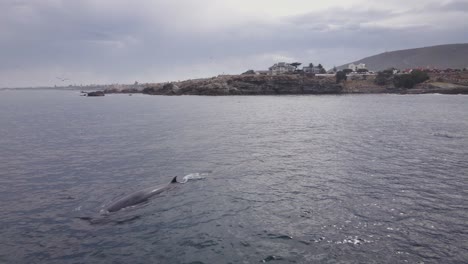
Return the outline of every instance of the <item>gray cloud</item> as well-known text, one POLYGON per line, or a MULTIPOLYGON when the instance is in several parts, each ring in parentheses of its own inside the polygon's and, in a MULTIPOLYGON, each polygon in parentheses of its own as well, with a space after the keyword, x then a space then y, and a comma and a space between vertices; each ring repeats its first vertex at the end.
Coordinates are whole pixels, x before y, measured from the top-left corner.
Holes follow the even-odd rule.
POLYGON ((453 1, 437 3, 428 4, 422 7, 421 10, 428 11, 438 12, 443 11, 454 11, 468 13, 468 1, 464 0, 460 0, 458 1, 453 1))
POLYGON ((270 18, 227 12, 225 7, 213 10, 207 10, 211 5, 202 1, 188 1, 169 4, 165 1, 65 1, 55 0, 33 1, 18 1, 9 0, 0 2, 0 87, 17 86, 53 85, 56 81, 55 76, 68 76, 74 83, 129 82, 136 80, 146 82, 209 76, 224 73, 238 73, 250 68, 263 69, 278 60, 298 60, 305 63, 320 62, 327 67, 338 65, 383 51, 439 44, 468 42, 468 32, 465 21, 458 19, 466 15, 468 8, 466 1, 453 1, 443 4, 433 1, 425 5, 399 10, 384 6, 371 8, 359 3, 352 7, 344 8, 333 7, 323 10, 313 10, 299 14, 287 14, 270 18))

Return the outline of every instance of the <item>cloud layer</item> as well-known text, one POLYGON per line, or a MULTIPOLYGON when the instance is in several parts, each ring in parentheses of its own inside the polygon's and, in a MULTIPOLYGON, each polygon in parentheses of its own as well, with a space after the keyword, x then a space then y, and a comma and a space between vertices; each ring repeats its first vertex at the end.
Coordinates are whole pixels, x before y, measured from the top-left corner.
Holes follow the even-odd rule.
POLYGON ((72 84, 109 83, 153 82, 212 76, 223 73, 239 73, 248 69, 265 69, 276 61, 293 61, 321 63, 328 68, 384 51, 440 44, 468 42, 468 1, 436 1, 430 0, 419 3, 397 0, 389 0, 384 3, 355 0, 349 0, 344 4, 334 0, 319 4, 314 1, 293 0, 287 1, 246 1, 186 0, 182 1, 152 0, 125 1, 121 0, 85 0, 81 1, 63 0, 3 0, 0 4, 0 87, 12 87, 72 84), (59 81, 56 77, 70 78, 70 81, 59 81))

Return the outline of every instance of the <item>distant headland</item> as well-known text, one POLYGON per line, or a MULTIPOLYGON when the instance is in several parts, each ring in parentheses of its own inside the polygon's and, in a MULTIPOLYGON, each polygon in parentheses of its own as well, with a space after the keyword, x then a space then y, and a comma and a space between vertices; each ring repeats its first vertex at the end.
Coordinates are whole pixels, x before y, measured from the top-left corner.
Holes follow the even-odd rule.
POLYGON ((411 69, 399 70, 394 68, 378 72, 369 71, 364 64, 350 64, 348 69, 340 71, 331 70, 326 72, 323 68, 310 64, 298 70, 298 63, 286 63, 282 62, 274 65, 267 71, 256 71, 250 70, 238 75, 221 75, 210 78, 196 79, 174 82, 147 84, 139 84, 124 86, 107 87, 102 90, 105 94, 126 93, 140 93, 153 95, 274 95, 289 94, 293 95, 302 94, 340 94, 373 93, 420 94, 427 93, 456 94, 468 94, 468 71, 464 69, 411 69))

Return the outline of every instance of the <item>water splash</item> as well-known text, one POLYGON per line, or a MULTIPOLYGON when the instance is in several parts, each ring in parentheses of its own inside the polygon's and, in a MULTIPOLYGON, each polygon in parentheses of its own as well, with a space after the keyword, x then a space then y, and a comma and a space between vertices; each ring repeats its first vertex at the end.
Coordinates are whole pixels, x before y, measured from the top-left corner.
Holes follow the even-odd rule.
POLYGON ((205 179, 206 175, 208 175, 208 173, 192 173, 183 177, 182 180, 178 181, 180 183, 185 183, 190 180, 198 180, 205 179))
POLYGON ((439 137, 453 139, 460 139, 464 137, 461 135, 452 134, 448 133, 436 132, 438 133, 433 133, 432 135, 436 137, 439 137))

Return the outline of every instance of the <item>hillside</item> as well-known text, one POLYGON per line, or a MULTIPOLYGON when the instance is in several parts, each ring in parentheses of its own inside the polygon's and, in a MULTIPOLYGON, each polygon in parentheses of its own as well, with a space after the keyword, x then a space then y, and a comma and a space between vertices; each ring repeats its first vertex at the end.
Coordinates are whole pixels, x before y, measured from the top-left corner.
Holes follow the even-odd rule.
MULTIPOLYGON (((451 68, 455 69, 468 68, 468 43, 463 44, 451 44, 403 50, 387 52, 364 58, 352 63, 365 63, 370 71, 378 71, 394 67, 398 69, 419 68, 435 68, 442 69, 451 68)), ((339 67, 339 69, 348 68, 348 63, 339 67)))

